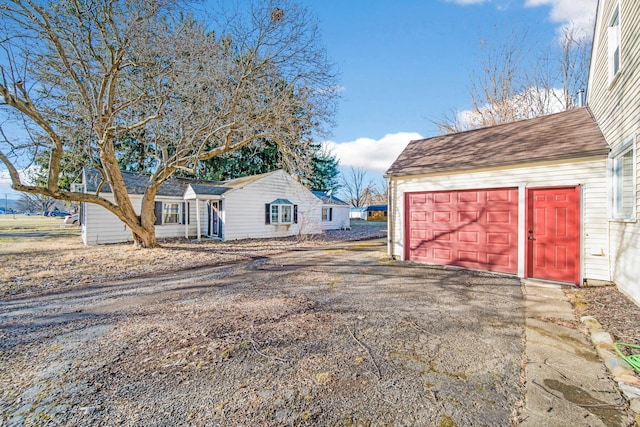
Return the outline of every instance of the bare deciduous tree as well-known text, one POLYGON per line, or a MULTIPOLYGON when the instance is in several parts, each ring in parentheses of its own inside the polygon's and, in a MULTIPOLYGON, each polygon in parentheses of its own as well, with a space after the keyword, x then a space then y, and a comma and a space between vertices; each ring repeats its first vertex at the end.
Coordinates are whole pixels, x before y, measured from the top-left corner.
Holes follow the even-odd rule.
POLYGON ((342 190, 346 196, 347 202, 351 204, 352 207, 358 208, 366 206, 370 204, 373 191, 372 190, 373 184, 371 180, 367 179, 367 175, 365 170, 361 168, 352 166, 347 172, 341 174, 341 186, 342 190))
POLYGON ((35 212, 43 214, 47 211, 51 210, 55 205, 57 201, 56 199, 44 195, 31 193, 22 193, 17 201, 16 206, 20 211, 29 212, 35 212))
POLYGON ((527 79, 529 86, 539 88, 538 104, 557 104, 562 111, 576 107, 577 103, 578 93, 586 88, 588 76, 591 46, 591 38, 578 33, 574 26, 566 26, 561 29, 562 35, 558 42, 557 48, 552 50, 544 57, 538 61, 527 79))
POLYGON ((575 97, 578 91, 586 86, 589 63, 590 43, 588 37, 579 37, 571 25, 562 29, 562 36, 557 45, 542 56, 536 55, 532 61, 524 61, 528 55, 526 33, 512 33, 507 41, 494 46, 482 42, 479 58, 480 71, 472 74, 470 88, 471 110, 463 113, 454 111, 435 121, 441 134, 452 133, 540 116, 575 107, 575 97))
POLYGON ((186 9, 190 3, 173 0, 5 0, 0 7, 0 114, 15 120, 1 124, 0 161, 8 168, 14 189, 66 200, 96 203, 112 212, 131 228, 136 246, 156 247, 153 204, 159 186, 178 170, 194 171, 199 161, 209 159, 262 138, 277 142, 291 170, 304 166, 297 162, 314 132, 321 131, 333 112, 335 91, 334 77, 323 50, 317 44, 317 27, 304 8, 285 0, 255 1, 244 14, 234 14, 212 30, 213 24, 197 21, 186 9), (145 146, 144 152, 153 157, 156 166, 145 187, 140 214, 135 211, 127 192, 117 160, 118 144, 126 144, 129 139, 145 146), (95 194, 75 193, 62 188, 60 182, 62 158, 69 153, 86 157, 100 171, 103 181, 95 194), (20 180, 19 168, 44 149, 50 154, 45 183, 29 185, 20 180), (107 183, 114 198, 100 197, 99 191, 107 183))
POLYGON ((371 187, 373 191, 372 190, 371 204, 388 204, 388 180, 384 179, 375 184, 371 187))
POLYGON ((479 73, 474 75, 471 82, 470 93, 473 112, 472 119, 472 126, 477 127, 491 126, 517 120, 520 113, 513 103, 514 98, 519 94, 520 87, 517 81, 520 71, 525 47, 526 33, 517 34, 513 33, 507 42, 494 46, 485 43, 481 44, 481 58, 480 63, 482 68, 479 73))

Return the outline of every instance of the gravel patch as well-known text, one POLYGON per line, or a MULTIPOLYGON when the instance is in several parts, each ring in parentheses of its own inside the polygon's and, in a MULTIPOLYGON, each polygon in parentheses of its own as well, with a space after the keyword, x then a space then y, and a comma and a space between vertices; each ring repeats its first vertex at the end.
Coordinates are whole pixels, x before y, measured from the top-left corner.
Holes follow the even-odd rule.
POLYGON ((87 425, 342 425, 347 426, 508 425, 522 396, 521 371, 524 315, 520 282, 514 277, 389 261, 383 240, 336 244, 323 250, 305 247, 280 255, 150 277, 142 277, 10 300, 0 310, 0 323, 2 327, 0 420, 6 424, 87 425))
MULTIPOLYGON (((368 240, 386 236, 386 227, 361 224, 351 230, 333 231, 309 238, 227 242, 166 241, 158 250, 134 250, 129 244, 86 248, 71 238, 31 239, 0 246, 4 266, 0 274, 0 425, 127 425, 285 425, 401 426, 512 425, 522 398, 523 306, 519 280, 509 276, 389 261, 383 240, 368 240)), ((578 315, 591 314, 618 340, 640 344, 639 307, 613 287, 566 289, 578 315)), ((581 328, 577 320, 568 326, 581 328)))

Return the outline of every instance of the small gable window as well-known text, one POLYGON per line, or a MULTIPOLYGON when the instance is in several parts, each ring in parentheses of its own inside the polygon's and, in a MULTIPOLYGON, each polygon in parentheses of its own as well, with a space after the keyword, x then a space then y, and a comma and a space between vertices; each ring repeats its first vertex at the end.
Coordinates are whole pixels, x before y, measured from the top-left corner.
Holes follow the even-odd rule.
POLYGON ((288 224, 297 223, 297 205, 295 205, 287 199, 277 199, 272 202, 265 205, 265 224, 288 224))
POLYGON ((608 46, 609 78, 609 83, 612 83, 619 72, 620 68, 620 23, 619 4, 614 10, 608 25, 608 46))
POLYGON ((635 220, 635 185, 634 178, 635 174, 634 167, 634 156, 635 158, 633 139, 610 153, 611 163, 611 173, 613 189, 612 194, 612 213, 613 219, 624 220, 635 220))

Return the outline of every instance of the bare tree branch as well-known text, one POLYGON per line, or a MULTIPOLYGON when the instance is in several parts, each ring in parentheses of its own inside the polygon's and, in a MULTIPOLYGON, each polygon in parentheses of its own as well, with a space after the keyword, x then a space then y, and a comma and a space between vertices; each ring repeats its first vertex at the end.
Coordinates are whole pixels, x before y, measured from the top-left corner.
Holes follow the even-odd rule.
POLYGON ((372 196, 375 190, 372 190, 374 186, 372 180, 367 179, 366 171, 364 169, 357 167, 351 167, 347 172, 342 174, 341 184, 342 190, 346 195, 347 201, 355 208, 365 207, 371 203, 372 196))
POLYGON ((8 132, 0 143, 1 161, 11 172, 13 188, 66 200, 70 199, 101 204, 123 220, 133 231, 136 244, 155 247, 153 201, 160 185, 178 170, 196 170, 198 163, 264 138, 277 143, 291 172, 305 168, 303 154, 313 136, 322 132, 329 122, 335 106, 335 79, 323 49, 318 44, 317 25, 304 9, 289 0, 251 2, 246 15, 220 16, 224 26, 197 20, 188 8, 192 3, 180 0, 6 0, 0 8, 0 114, 16 113, 22 120, 13 120, 30 139, 21 145, 8 132), (118 152, 131 140, 145 148, 141 150, 153 160, 153 169, 143 196, 142 211, 137 212, 130 201, 118 163, 118 152), (60 178, 68 157, 84 160, 84 164, 98 167, 112 191, 114 201, 65 191, 60 178), (19 180, 19 165, 27 159, 30 163, 42 146, 50 154, 44 185, 26 185, 19 180))
POLYGON ((590 37, 578 37, 573 26, 568 26, 563 29, 561 40, 546 53, 535 55, 534 60, 528 61, 524 60, 528 53, 526 32, 512 32, 505 42, 494 43, 482 42, 479 57, 479 71, 472 73, 470 89, 471 110, 462 112, 455 111, 431 122, 437 125, 440 133, 452 133, 535 117, 576 107, 575 97, 579 90, 585 88, 589 64, 590 44, 590 37))

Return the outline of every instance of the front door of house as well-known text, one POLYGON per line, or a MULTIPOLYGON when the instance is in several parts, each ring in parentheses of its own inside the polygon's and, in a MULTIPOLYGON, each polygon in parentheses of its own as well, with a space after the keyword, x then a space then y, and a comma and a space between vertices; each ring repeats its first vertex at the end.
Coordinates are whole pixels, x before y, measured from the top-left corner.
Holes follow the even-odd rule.
POLYGON ((580 187, 535 188, 527 190, 527 277, 574 283, 579 284, 580 270, 580 187))
POLYGON ((219 201, 210 201, 209 222, 209 237, 219 237, 219 201))

